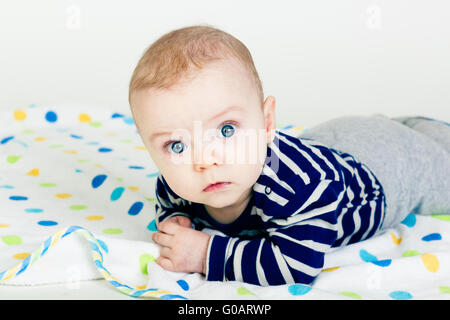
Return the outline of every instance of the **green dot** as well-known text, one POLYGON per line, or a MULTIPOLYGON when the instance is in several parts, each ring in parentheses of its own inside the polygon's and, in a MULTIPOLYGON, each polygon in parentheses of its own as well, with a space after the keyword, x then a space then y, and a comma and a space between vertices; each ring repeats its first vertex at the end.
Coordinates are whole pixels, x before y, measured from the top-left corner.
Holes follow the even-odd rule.
POLYGON ((87 206, 85 205, 71 205, 69 208, 72 210, 82 210, 87 209, 87 206))
POLYGON ((118 180, 116 181, 123 182, 123 178, 122 178, 119 177, 115 179, 118 180))
POLYGON ((254 293, 253 293, 244 287, 240 287, 237 289, 237 293, 240 295, 254 295, 254 293))
POLYGON ((2 236, 2 240, 5 244, 10 245, 17 245, 22 244, 22 240, 21 237, 14 235, 5 235, 7 236, 2 236))
POLYGON ((102 126, 102 123, 97 121, 93 122, 90 122, 89 125, 95 128, 98 128, 102 126))
POLYGON ((108 234, 121 234, 123 231, 119 228, 107 228, 103 230, 103 233, 108 234))
POLYGON ((43 187, 56 187, 56 184, 54 183, 41 183, 40 186, 43 187))
POLYGON ((147 266, 150 261, 152 261, 156 262, 156 258, 150 254, 146 253, 147 254, 142 254, 139 258, 140 269, 143 275, 148 275, 147 266))
POLYGON ((147 201, 151 202, 155 202, 156 200, 156 198, 152 197, 144 197, 147 201))
POLYGON ((432 214, 431 217, 444 221, 450 221, 450 214, 445 215, 437 214, 432 214))
POLYGON ((122 143, 130 143, 134 141, 131 139, 123 139, 119 141, 122 143))
POLYGON ((402 257, 410 257, 420 255, 420 252, 419 252, 415 250, 406 250, 402 255, 402 257))
POLYGON ((54 144, 49 146, 50 149, 54 149, 63 147, 63 145, 61 144, 54 144))
POLYGON ((445 293, 450 294, 450 286, 440 286, 439 289, 441 293, 445 293))
POLYGON ((13 164, 17 162, 21 157, 22 156, 16 155, 11 155, 7 156, 7 159, 6 159, 8 163, 13 164))
POLYGON ((342 295, 356 299, 361 299, 361 296, 358 294, 353 292, 343 291, 345 292, 340 292, 341 296, 342 295))
POLYGON ((79 163, 86 163, 90 161, 91 160, 85 159, 81 159, 76 161, 79 163))
POLYGON ((26 129, 21 132, 24 134, 30 134, 34 133, 34 131, 30 129, 26 129))

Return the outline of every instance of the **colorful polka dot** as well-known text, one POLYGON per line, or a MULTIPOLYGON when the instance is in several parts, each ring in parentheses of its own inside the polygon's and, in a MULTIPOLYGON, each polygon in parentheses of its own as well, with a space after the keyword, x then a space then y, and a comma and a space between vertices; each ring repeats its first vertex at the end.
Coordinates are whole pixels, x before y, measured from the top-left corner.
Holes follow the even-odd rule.
POLYGON ((156 232, 157 230, 157 228, 156 223, 154 218, 147 226, 147 228, 149 231, 156 232))
POLYGON ((338 293, 344 296, 356 299, 362 299, 360 295, 356 293, 347 291, 343 291, 343 292, 338 293))
POLYGON ((37 208, 36 208, 28 208, 24 210, 25 212, 30 213, 41 213, 45 210, 37 208))
POLYGON ((111 194, 110 199, 111 201, 115 201, 119 199, 122 195, 125 190, 125 188, 121 187, 116 187, 111 194))
POLYGON ((49 220, 42 220, 38 222, 38 225, 45 226, 54 226, 59 224, 55 221, 49 220))
POLYGON ((10 136, 5 138, 4 137, 1 141, 0 139, 0 144, 5 144, 11 140, 14 139, 14 136, 10 136))
POLYGON ((119 234, 123 233, 122 229, 118 228, 105 228, 104 230, 103 228, 103 233, 108 234, 114 235, 115 234, 119 234))
POLYGON ((143 207, 144 203, 139 201, 134 203, 133 204, 130 208, 128 212, 128 214, 133 216, 138 215, 141 211, 143 207))
POLYGON ((15 110, 13 114, 15 120, 18 121, 22 121, 26 119, 27 115, 23 110, 15 110))
POLYGON ((71 198, 72 196, 71 194, 65 193, 57 193, 59 194, 55 194, 55 197, 60 199, 64 199, 71 198))
POLYGON ((8 155, 6 159, 7 163, 11 164, 15 164, 17 162, 21 159, 21 156, 19 155, 8 155))
POLYGON ((412 298, 412 296, 409 292, 403 291, 394 291, 389 294, 390 297, 396 300, 408 300, 412 298))
POLYGON ((439 269, 439 261, 437 257, 433 254, 429 253, 426 253, 421 255, 421 259, 423 263, 427 270, 434 273, 438 271, 439 269))
POLYGON ((68 209, 75 210, 84 210, 88 208, 86 205, 72 205, 68 207, 70 208, 68 209))
POLYGON ((10 200, 19 201, 23 201, 28 200, 28 197, 22 196, 10 196, 9 198, 10 200))
POLYGON ((244 296, 245 295, 255 295, 255 294, 246 288, 244 287, 241 287, 237 288, 237 294, 240 295, 244 296))
POLYGON ((295 296, 300 295, 304 295, 308 293, 312 288, 309 286, 301 284, 292 284, 294 285, 290 285, 288 288, 289 293, 295 296))
POLYGON ((431 217, 444 221, 450 221, 450 214, 444 215, 436 214, 432 214, 431 217))
POLYGON ((84 113, 83 113, 79 115, 78 120, 83 123, 90 122, 91 122, 91 118, 88 114, 84 113))
POLYGON ((36 177, 40 175, 40 172, 38 168, 34 168, 36 169, 33 169, 28 172, 27 171, 27 175, 31 176, 35 176, 36 177))
POLYGON ((440 286, 439 289, 440 292, 446 294, 450 294, 450 286, 440 286))
POLYGON ((48 122, 53 123, 57 121, 57 117, 58 118, 56 113, 52 111, 48 111, 45 116, 45 118, 48 122))
POLYGON ((54 187, 58 186, 54 183, 42 183, 38 185, 41 187, 47 188, 50 187, 54 187))
POLYGON ((148 275, 147 266, 150 261, 156 262, 156 258, 152 255, 147 253, 143 254, 141 254, 139 258, 139 262, 141 273, 145 275, 148 275))
POLYGON ((188 291, 189 290, 189 286, 187 282, 185 280, 181 279, 177 281, 177 283, 184 291, 188 291))
POLYGON ((413 214, 408 214, 408 216, 400 223, 404 225, 405 225, 410 228, 412 228, 416 223, 416 216, 413 214))
POLYGON ((99 147, 98 152, 105 153, 110 152, 113 150, 110 148, 101 147, 103 148, 100 148, 99 147))
POLYGON ((104 216, 96 215, 90 215, 92 216, 87 216, 85 219, 89 221, 99 221, 104 219, 104 216))
POLYGON ((23 243, 22 238, 16 235, 6 235, 1 237, 2 241, 7 245, 19 245, 23 243))
POLYGON ((108 175, 100 174, 102 175, 98 175, 93 178, 91 184, 93 188, 97 188, 102 185, 105 180, 106 180, 107 176, 108 175))
POLYGON ((437 233, 433 233, 429 234, 423 237, 422 240, 428 242, 433 241, 442 240, 442 238, 441 234, 437 233))

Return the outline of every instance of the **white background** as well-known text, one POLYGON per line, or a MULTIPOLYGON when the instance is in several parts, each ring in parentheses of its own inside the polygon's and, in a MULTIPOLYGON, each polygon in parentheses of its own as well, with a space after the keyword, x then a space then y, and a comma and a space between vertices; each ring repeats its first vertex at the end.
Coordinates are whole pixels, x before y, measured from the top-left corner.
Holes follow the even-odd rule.
POLYGON ((265 96, 272 95, 277 99, 277 122, 309 126, 337 116, 383 113, 389 116, 420 115, 450 120, 450 2, 445 0, 416 1, 412 0, 316 0, 312 1, 190 0, 131 0, 123 1, 101 0, 1 0, 0 5, 0 111, 7 108, 23 108, 33 103, 48 106, 70 102, 76 102, 106 106, 115 111, 128 110, 128 85, 131 74, 143 51, 161 35, 174 29, 194 24, 208 23, 232 34, 246 44, 252 54, 263 84, 265 96))

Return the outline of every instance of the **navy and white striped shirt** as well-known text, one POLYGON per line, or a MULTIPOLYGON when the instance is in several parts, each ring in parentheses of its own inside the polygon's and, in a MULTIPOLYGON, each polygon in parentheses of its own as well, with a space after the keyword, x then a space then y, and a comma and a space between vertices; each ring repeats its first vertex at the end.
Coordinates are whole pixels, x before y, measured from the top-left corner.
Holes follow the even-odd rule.
POLYGON ((264 286, 297 283, 311 284, 323 267, 325 253, 332 247, 337 247, 367 239, 380 229, 384 218, 385 206, 385 198, 382 186, 370 169, 350 155, 325 146, 314 140, 295 137, 283 132, 276 130, 274 140, 268 145, 267 156, 260 176, 254 185, 251 199, 242 214, 230 224, 221 224, 214 220, 207 212, 203 204, 188 201, 174 194, 160 173, 156 186, 156 223, 177 215, 184 215, 190 218, 197 231, 206 227, 220 231, 227 236, 212 235, 208 245, 206 279, 212 281, 236 280, 264 286))

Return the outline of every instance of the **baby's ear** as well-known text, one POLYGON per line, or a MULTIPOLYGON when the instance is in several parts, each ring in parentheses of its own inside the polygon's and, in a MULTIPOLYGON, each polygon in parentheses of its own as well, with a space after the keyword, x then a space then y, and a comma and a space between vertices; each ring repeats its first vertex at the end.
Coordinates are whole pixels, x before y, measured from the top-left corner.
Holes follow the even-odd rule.
POLYGON ((271 96, 268 96, 265 101, 263 106, 264 112, 265 125, 267 136, 267 142, 269 145, 272 141, 274 137, 274 132, 276 128, 276 123, 275 110, 276 102, 275 97, 271 96))

